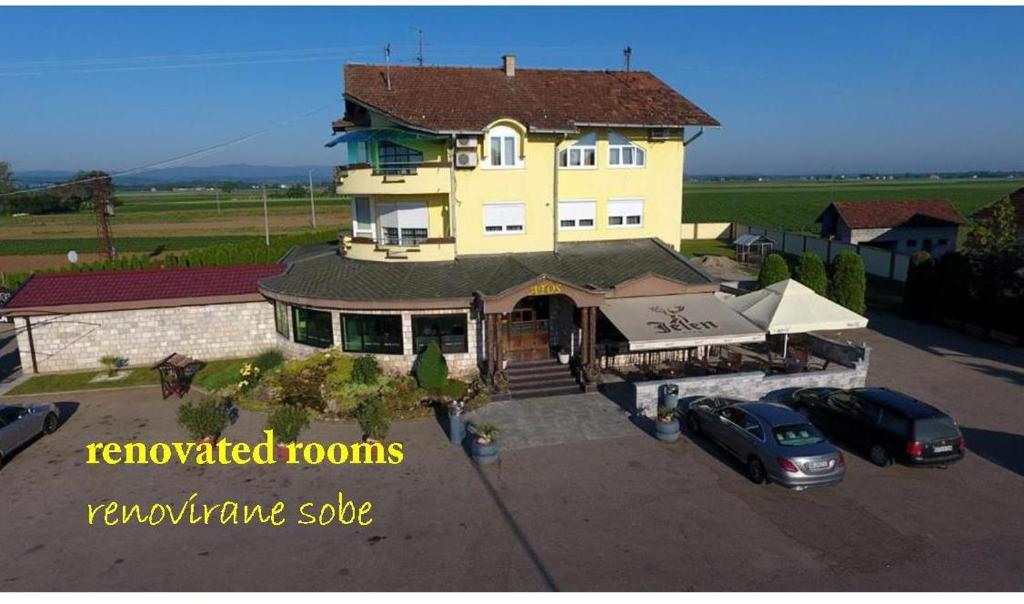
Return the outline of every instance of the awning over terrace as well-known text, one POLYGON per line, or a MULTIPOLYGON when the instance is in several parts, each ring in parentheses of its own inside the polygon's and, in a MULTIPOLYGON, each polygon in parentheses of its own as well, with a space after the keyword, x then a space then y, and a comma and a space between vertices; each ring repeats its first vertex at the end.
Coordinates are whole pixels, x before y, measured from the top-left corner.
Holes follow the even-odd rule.
POLYGON ((366 128, 343 133, 325 144, 326 147, 333 147, 340 143, 359 143, 389 141, 396 142, 413 139, 420 140, 438 140, 446 138, 440 135, 393 128, 366 128))
POLYGON ((628 341, 630 352, 636 352, 765 341, 765 334, 763 330, 733 310, 713 294, 685 294, 679 295, 608 299, 601 305, 601 311, 615 326, 628 341))

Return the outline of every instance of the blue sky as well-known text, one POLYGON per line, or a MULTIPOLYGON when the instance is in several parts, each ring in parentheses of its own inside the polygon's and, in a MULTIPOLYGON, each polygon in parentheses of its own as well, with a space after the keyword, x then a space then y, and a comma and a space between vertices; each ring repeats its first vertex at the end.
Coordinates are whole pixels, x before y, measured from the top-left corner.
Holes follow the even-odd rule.
POLYGON ((235 163, 286 165, 339 163, 339 151, 324 148, 330 120, 342 113, 340 68, 345 61, 381 62, 383 44, 391 42, 396 62, 413 62, 417 27, 424 31, 428 64, 497 65, 501 54, 514 51, 522 67, 622 68, 622 47, 632 46, 634 68, 650 70, 723 122, 723 129, 708 132, 689 150, 689 173, 854 173, 862 171, 943 171, 1024 168, 1024 46, 1020 45, 1024 9, 894 8, 351 8, 18 8, 0 7, 0 159, 12 162, 15 170, 75 168, 123 169, 176 156, 241 136, 325 106, 320 112, 193 163, 200 165, 235 163))

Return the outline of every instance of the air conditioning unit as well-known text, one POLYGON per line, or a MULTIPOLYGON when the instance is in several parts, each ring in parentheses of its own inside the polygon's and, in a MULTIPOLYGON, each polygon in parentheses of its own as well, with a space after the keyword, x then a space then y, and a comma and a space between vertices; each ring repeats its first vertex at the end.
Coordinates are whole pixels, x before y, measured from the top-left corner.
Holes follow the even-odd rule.
POLYGON ((476 148, 478 144, 478 138, 475 136, 458 136, 455 141, 456 147, 461 149, 468 148, 476 148))
POLYGON ((672 130, 667 128, 652 128, 649 132, 649 140, 666 140, 670 138, 672 130))
POLYGON ((478 160, 478 156, 476 150, 458 150, 455 154, 455 168, 472 168, 477 166, 478 160))

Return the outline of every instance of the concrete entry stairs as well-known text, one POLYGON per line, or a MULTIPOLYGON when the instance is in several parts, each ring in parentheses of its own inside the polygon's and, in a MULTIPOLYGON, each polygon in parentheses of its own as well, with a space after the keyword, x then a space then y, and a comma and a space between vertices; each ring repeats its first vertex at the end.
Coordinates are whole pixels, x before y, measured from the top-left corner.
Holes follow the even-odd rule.
POLYGON ((549 359, 530 361, 509 361, 506 371, 508 378, 508 390, 510 398, 515 399, 536 398, 581 393, 581 387, 568 366, 560 364, 554 357, 549 359))

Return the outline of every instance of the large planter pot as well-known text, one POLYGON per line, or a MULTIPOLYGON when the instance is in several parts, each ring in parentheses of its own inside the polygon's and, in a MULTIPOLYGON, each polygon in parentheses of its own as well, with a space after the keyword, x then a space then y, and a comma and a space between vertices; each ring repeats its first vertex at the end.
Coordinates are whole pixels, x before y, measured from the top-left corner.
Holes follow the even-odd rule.
POLYGON ((481 443, 480 439, 474 438, 471 444, 471 453, 472 457, 478 464, 483 465, 493 464, 497 460, 499 451, 497 441, 492 439, 489 443, 481 443))
POLYGON ((275 457, 277 461, 282 462, 286 462, 289 457, 289 451, 286 443, 276 443, 275 452, 275 457))
POLYGON ((568 364, 570 359, 570 355, 567 353, 560 353, 562 352, 558 353, 558 357, 559 363, 563 365, 567 365, 568 364))
POLYGON ((678 419, 673 419, 666 421, 659 418, 655 423, 655 434, 658 439, 663 442, 674 442, 678 440, 680 435, 680 425, 678 419))
POLYGON ((466 424, 464 418, 460 415, 456 415, 448 414, 448 434, 451 444, 459 445, 464 441, 466 432, 466 424))
POLYGON ((219 439, 219 435, 210 435, 204 437, 197 442, 197 446, 208 445, 214 446, 219 439))
POLYGON ((679 391, 678 386, 674 384, 667 384, 662 386, 660 394, 660 406, 667 409, 676 409, 678 405, 679 391))

